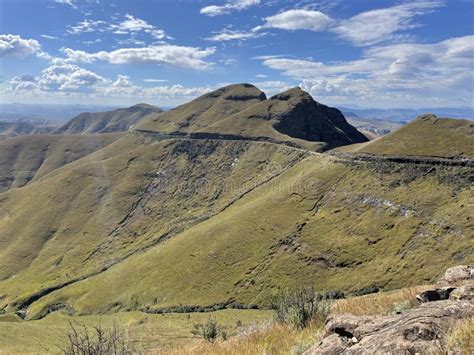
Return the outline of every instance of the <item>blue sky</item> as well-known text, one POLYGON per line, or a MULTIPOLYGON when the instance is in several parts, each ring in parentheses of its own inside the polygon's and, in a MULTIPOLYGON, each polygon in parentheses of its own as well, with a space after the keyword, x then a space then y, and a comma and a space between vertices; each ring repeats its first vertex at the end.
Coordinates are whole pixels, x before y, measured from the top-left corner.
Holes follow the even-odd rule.
POLYGON ((473 106, 474 28, 474 2, 470 0, 421 0, 417 1, 351 0, 290 1, 286 0, 226 0, 220 1, 158 0, 0 0, 0 89, 2 102, 118 104, 125 105, 141 102, 170 106, 185 102, 208 91, 229 83, 251 82, 270 95, 298 85, 311 93, 316 100, 333 105, 348 105, 366 107, 410 107, 473 106))

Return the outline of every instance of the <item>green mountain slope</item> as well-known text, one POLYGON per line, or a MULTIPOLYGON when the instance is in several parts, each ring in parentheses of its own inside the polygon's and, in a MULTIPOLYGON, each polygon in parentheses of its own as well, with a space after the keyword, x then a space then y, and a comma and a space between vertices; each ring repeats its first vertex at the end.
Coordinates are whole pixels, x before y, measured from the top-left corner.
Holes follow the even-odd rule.
POLYGON ((466 175, 470 168, 439 168, 426 176, 429 167, 372 166, 368 163, 356 163, 268 143, 173 140, 154 140, 134 134, 120 140, 101 151, 56 170, 45 179, 1 195, 0 226, 3 231, 0 260, 2 307, 9 311, 28 308, 28 317, 37 317, 57 308, 65 308, 81 314, 126 309, 133 303, 151 309, 182 304, 208 305, 219 302, 265 303, 278 288, 294 285, 304 280, 322 289, 356 290, 377 283, 380 287, 393 288, 427 281, 437 276, 432 264, 442 266, 471 261, 472 255, 472 195, 466 175), (50 206, 46 211, 38 207, 45 202, 50 206), (430 257, 434 251, 437 255, 436 262, 430 257))
POLYGON ((415 120, 390 134, 364 144, 340 148, 339 151, 387 155, 408 155, 442 157, 474 157, 474 123, 471 121, 458 119, 444 118, 439 118, 434 115, 428 114, 419 117, 415 120))
POLYGON ((0 141, 0 192, 4 191, 10 188, 24 186, 30 182, 38 179, 57 168, 87 155, 106 146, 120 137, 120 134, 94 135, 86 135, 82 136, 74 135, 48 135, 33 135, 16 137, 0 141))
POLYGON ((85 112, 80 114, 58 129, 55 133, 66 134, 90 134, 99 133, 122 132, 126 132, 143 119, 147 117, 154 117, 163 112, 160 108, 145 104, 138 104, 131 107, 127 108, 104 112, 94 113, 85 112))
MULTIPOLYGON (((193 117, 187 105, 143 122, 142 129, 113 137, 107 146, 68 162, 64 160, 39 174, 38 163, 27 171, 37 171, 28 184, 0 193, 0 312, 16 312, 27 319, 38 318, 59 310, 74 314, 91 314, 130 310, 157 312, 166 307, 229 305, 234 302, 265 307, 280 289, 311 283, 320 290, 356 291, 373 285, 389 289, 430 282, 438 276, 439 270, 457 264, 473 263, 473 227, 472 167, 431 165, 426 163, 397 163, 383 159, 363 161, 348 156, 338 157, 276 143, 284 130, 285 141, 299 135, 299 141, 315 145, 323 136, 325 144, 343 144, 355 131, 337 113, 316 103, 301 90, 292 90, 266 100, 254 86, 225 87, 194 102, 202 106, 193 117), (171 132, 186 121, 193 133, 217 133, 198 137, 152 134, 148 131, 171 132), (237 132, 246 139, 225 136, 237 132), (250 139, 264 136, 273 142, 250 139)), ((87 135, 68 136, 54 135, 77 146, 87 135)), ((15 161, 43 161, 30 153, 15 161)), ((465 141, 457 139, 451 146, 462 150, 465 141)), ((457 134, 455 125, 446 128, 445 135, 457 134)), ((36 136, 26 139, 33 142, 36 136)))

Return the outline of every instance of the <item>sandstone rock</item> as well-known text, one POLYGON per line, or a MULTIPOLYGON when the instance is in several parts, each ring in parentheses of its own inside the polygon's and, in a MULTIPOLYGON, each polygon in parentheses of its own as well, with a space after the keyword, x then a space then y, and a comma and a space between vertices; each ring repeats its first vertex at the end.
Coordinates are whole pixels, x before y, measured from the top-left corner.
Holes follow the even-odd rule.
POLYGON ((452 291, 449 297, 450 299, 455 300, 474 300, 474 282, 472 283, 466 284, 457 288, 452 291))
POLYGON ((443 276, 438 282, 438 286, 458 286, 467 280, 474 279, 474 268, 470 266, 464 265, 460 265, 454 267, 448 268, 443 276))
POLYGON ((305 355, 316 354, 407 354, 436 352, 444 347, 444 336, 454 321, 474 315, 474 305, 468 301, 445 300, 436 302, 423 303, 418 307, 399 315, 389 316, 381 316, 361 317, 348 314, 330 316, 326 325, 326 337, 318 344, 306 351, 305 355))

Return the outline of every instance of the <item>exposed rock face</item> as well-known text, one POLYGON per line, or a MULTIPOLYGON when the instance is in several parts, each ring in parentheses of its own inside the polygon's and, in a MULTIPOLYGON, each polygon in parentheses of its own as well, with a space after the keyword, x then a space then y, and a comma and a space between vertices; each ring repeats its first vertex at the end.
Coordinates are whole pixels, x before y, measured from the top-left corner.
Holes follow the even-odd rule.
POLYGON ((406 354, 440 352, 446 346, 444 336, 455 321, 461 319, 474 316, 474 286, 473 281, 474 275, 473 268, 469 266, 457 266, 448 269, 438 283, 440 287, 422 292, 417 298, 423 304, 404 313, 391 316, 355 316, 350 314, 334 315, 329 317, 327 321, 325 338, 318 344, 308 350, 304 354, 370 354, 374 353, 383 354, 406 354))
POLYGON ((441 349, 445 346, 443 337, 454 321, 474 315, 474 307, 471 301, 445 301, 425 303, 409 312, 393 316, 379 317, 360 317, 347 314, 333 316, 329 318, 326 327, 326 336, 319 344, 305 352, 306 355, 313 354, 402 354, 427 353, 441 349))
POLYGON ((341 112, 337 109, 326 106, 317 102, 306 92, 298 88, 294 88, 269 98, 273 107, 277 101, 284 101, 288 102, 288 110, 272 117, 273 123, 273 127, 279 131, 292 137, 298 138, 310 141, 320 141, 328 143, 328 148, 334 146, 357 143, 366 142, 368 139, 354 127, 348 123, 341 112))

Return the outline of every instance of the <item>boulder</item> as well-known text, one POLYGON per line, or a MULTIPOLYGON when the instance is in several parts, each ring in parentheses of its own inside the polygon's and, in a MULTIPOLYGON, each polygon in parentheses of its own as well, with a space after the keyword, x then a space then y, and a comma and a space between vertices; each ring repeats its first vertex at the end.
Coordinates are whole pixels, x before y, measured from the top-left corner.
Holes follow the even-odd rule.
POLYGON ((474 268, 470 266, 464 265, 460 265, 454 267, 448 268, 444 274, 438 282, 438 286, 460 286, 464 282, 474 279, 474 268))
POLYGON ((304 354, 308 355, 313 354, 407 354, 436 352, 444 347, 444 335, 455 321, 474 315, 474 305, 468 301, 443 300, 443 301, 425 303, 402 314, 390 316, 366 316, 362 317, 346 314, 330 316, 326 324, 326 335, 320 343, 307 350, 304 354))

